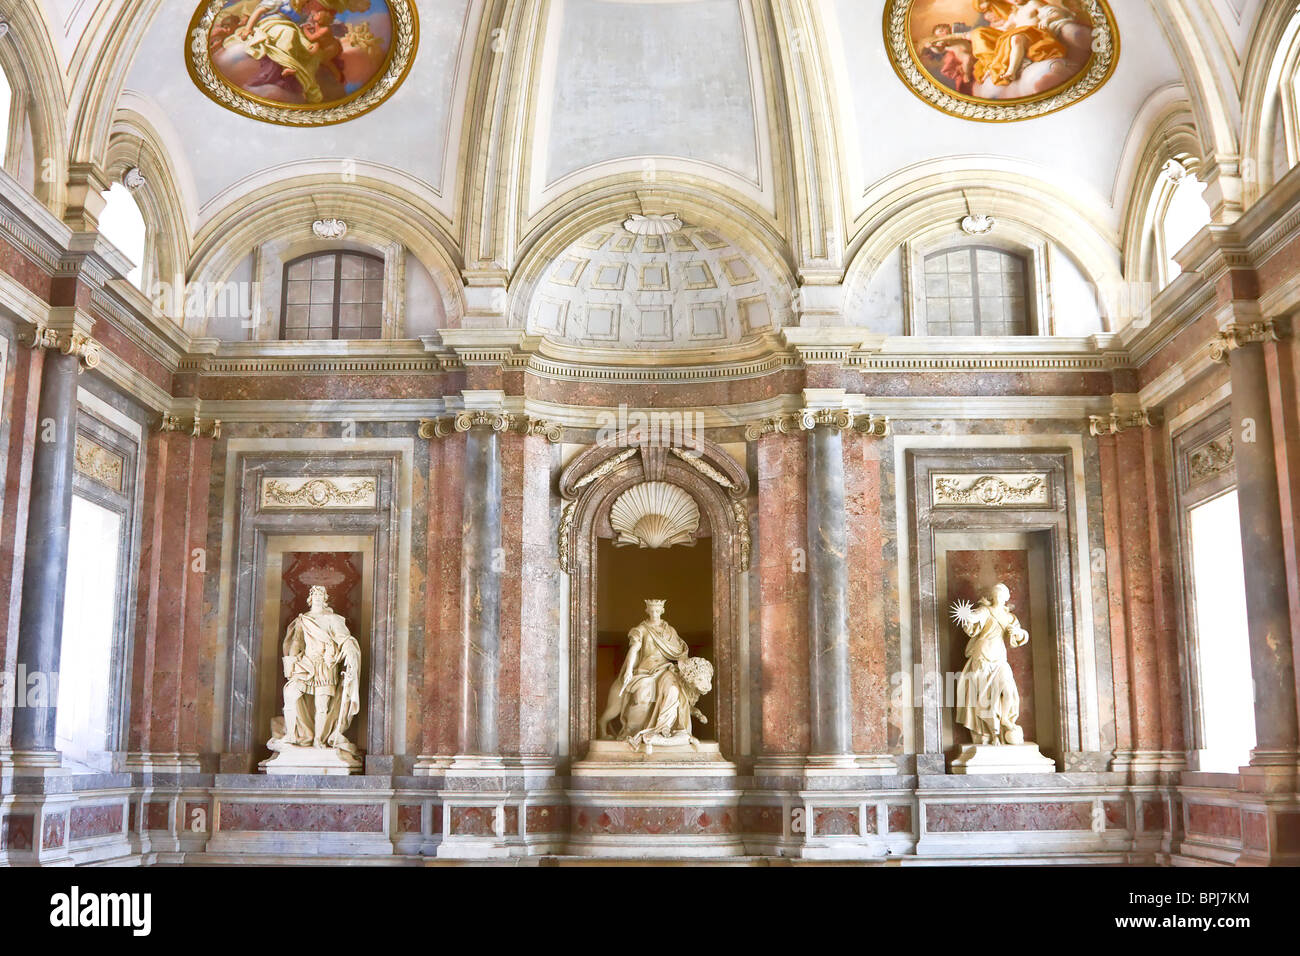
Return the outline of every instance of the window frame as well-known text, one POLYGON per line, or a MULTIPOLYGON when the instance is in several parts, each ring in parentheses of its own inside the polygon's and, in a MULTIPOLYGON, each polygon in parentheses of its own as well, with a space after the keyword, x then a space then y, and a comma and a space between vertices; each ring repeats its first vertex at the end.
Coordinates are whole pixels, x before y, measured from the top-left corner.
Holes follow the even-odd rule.
MULTIPOLYGON (((1032 264, 1029 255, 988 243, 969 243, 935 250, 922 255, 922 276, 930 275, 925 267, 930 261, 959 252, 969 253, 971 267, 973 319, 975 327, 974 337, 1008 337, 1004 335, 994 336, 981 331, 981 311, 979 285, 978 253, 982 251, 1017 260, 1021 266, 1021 297, 1024 303, 1025 315, 1025 330, 1021 333, 1011 333, 1012 337, 1032 336, 1036 334, 1030 275, 1032 264)), ((930 297, 923 287, 921 293, 924 304, 924 335, 932 336, 929 312, 930 297)), ((998 298, 1006 298, 999 289, 998 298)), ((1006 275, 1000 271, 999 276, 1006 275)))
POLYGON ((1196 587, 1191 536, 1191 511, 1234 490, 1239 491, 1234 461, 1209 478, 1198 482, 1192 481, 1191 462, 1193 454, 1214 442, 1235 438, 1229 402, 1172 435, 1173 464, 1169 478, 1174 496, 1178 559, 1175 570, 1178 590, 1177 607, 1183 644, 1184 675, 1184 721, 1188 731, 1185 743, 1190 769, 1200 769, 1201 754, 1206 748, 1201 667, 1202 659, 1196 609, 1196 587))
POLYGON ((378 341, 383 339, 387 318, 386 314, 381 312, 379 334, 373 338, 364 337, 345 339, 340 339, 341 293, 343 257, 350 256, 378 263, 381 269, 381 282, 386 284, 388 279, 388 264, 385 257, 368 252, 354 249, 333 250, 309 252, 284 262, 281 275, 281 296, 279 326, 279 341, 326 341, 321 339, 301 338, 289 338, 287 334, 288 302, 290 271, 293 267, 303 262, 313 262, 319 259, 334 258, 331 337, 328 341, 378 341))

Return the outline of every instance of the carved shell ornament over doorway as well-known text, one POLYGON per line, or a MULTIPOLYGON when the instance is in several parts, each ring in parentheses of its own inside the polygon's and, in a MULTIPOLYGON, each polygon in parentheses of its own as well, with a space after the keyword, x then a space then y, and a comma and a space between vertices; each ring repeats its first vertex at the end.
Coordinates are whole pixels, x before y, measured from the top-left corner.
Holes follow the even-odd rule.
POLYGON ((283 0, 277 4, 253 0, 204 0, 193 15, 187 35, 186 61, 192 79, 207 96, 225 108, 250 118, 277 125, 316 127, 349 121, 379 106, 398 88, 411 68, 418 48, 418 16, 413 0, 283 0))
POLYGON ((886 0, 884 20, 886 47, 897 74, 918 97, 949 115, 984 122, 1012 122, 1044 115, 1071 105, 1099 90, 1114 72, 1121 48, 1115 18, 1105 0, 886 0))
POLYGON ((701 519, 699 508, 693 497, 682 488, 666 482, 646 482, 635 486, 622 494, 611 507, 610 522, 617 535, 616 546, 634 545, 644 548, 666 548, 681 544, 693 544, 701 519))

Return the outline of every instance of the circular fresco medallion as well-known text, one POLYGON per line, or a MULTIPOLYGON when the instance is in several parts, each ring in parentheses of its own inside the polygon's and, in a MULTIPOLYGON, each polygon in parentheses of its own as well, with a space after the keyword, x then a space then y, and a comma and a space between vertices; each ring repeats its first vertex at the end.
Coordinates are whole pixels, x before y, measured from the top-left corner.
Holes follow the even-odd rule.
POLYGON ((1103 0, 887 0, 885 11, 886 45, 895 70, 914 93, 943 112, 967 119, 992 122, 1025 120, 1064 108, 1097 91, 1109 78, 1118 62, 1120 42, 1114 16, 1103 0))
POLYGON ((204 93, 222 106, 253 119, 289 126, 320 126, 348 121, 380 105, 397 89, 411 68, 418 45, 418 18, 413 0, 205 0, 194 14, 188 34, 187 61, 192 78, 204 93))

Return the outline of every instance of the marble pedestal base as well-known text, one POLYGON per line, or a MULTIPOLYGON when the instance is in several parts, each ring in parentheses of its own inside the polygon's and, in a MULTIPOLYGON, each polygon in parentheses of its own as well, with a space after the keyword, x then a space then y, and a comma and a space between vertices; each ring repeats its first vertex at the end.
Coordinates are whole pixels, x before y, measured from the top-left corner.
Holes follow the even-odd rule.
POLYGON ((344 775, 362 773, 363 763, 359 757, 333 748, 287 746, 259 765, 259 771, 271 775, 344 775))
POLYGON ((651 754, 634 752, 624 741, 593 741, 587 757, 571 767, 571 789, 567 791, 570 819, 567 853, 591 858, 656 859, 742 856, 745 852, 739 809, 740 797, 736 765, 724 759, 715 742, 701 742, 698 747, 656 747, 651 754))
POLYGON ((1025 774, 1047 774, 1056 772, 1055 762, 1041 754, 1037 744, 1028 743, 1017 745, 967 744, 961 754, 952 762, 951 774, 993 774, 1002 775, 1025 774))

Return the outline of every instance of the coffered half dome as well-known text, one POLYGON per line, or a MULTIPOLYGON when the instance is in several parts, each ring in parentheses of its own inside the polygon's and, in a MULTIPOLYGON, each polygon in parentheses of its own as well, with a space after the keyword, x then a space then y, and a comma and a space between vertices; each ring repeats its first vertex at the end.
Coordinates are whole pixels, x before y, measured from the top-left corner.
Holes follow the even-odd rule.
POLYGON ((555 258, 543 273, 529 311, 528 332, 560 341, 594 347, 654 350, 675 349, 704 349, 738 343, 784 326, 790 313, 790 291, 762 263, 711 228, 684 223, 674 215, 636 217, 590 231, 555 258))

